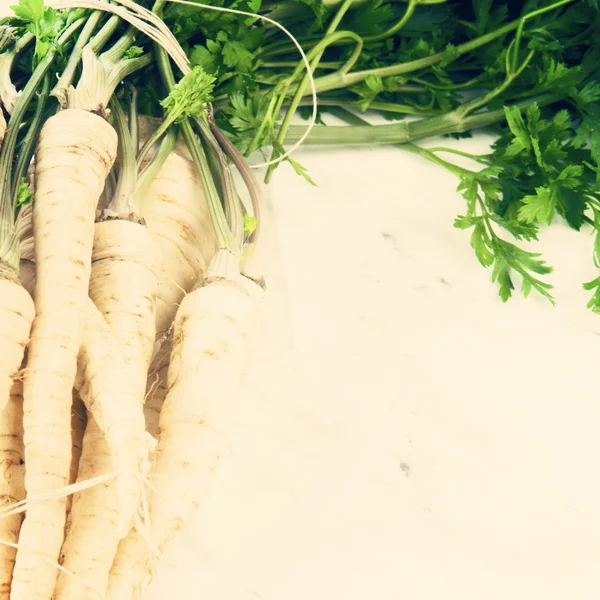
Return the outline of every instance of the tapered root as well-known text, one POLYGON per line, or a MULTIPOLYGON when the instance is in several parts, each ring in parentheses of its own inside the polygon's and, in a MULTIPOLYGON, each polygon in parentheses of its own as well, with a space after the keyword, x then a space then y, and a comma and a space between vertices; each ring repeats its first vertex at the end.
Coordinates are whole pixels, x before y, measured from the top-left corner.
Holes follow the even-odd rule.
POLYGON ((137 223, 123 220, 109 220, 96 224, 89 295, 104 317, 120 346, 123 358, 129 366, 140 409, 142 405, 148 367, 155 341, 155 299, 157 284, 156 270, 160 262, 160 250, 146 227, 137 223))
POLYGON ((35 311, 33 300, 29 294, 22 286, 14 273, 7 268, 0 267, 0 408, 1 412, 9 400, 14 377, 20 368, 26 346, 28 342, 35 311))
POLYGON ((194 163, 172 152, 151 185, 144 201, 143 216, 151 233, 159 244, 162 256, 162 265, 156 301, 156 333, 158 338, 164 336, 172 323, 179 305, 185 294, 190 292, 196 283, 206 276, 207 266, 215 253, 216 241, 207 203, 202 191, 202 185, 194 163))
POLYGON ((168 375, 168 392, 159 418, 160 430, 152 481, 156 491, 152 491, 149 510, 151 543, 150 548, 140 531, 134 531, 120 544, 111 572, 107 594, 108 600, 128 600, 140 597, 142 589, 150 581, 152 570, 151 548, 163 551, 184 524, 190 521, 214 480, 214 474, 221 457, 228 448, 230 425, 250 340, 260 319, 260 300, 263 292, 256 284, 244 278, 238 280, 210 279, 183 299, 174 323, 173 344, 168 375))
MULTIPOLYGON (((32 330, 24 382, 24 435, 26 468, 25 485, 28 496, 52 492, 68 484, 71 462, 71 438, 70 434, 72 395, 80 343, 80 323, 81 307, 87 296, 96 205, 107 175, 116 157, 117 139, 115 130, 101 118, 85 111, 69 109, 52 116, 43 127, 36 152, 36 186, 33 210, 36 270, 35 300, 36 314, 32 330)), ((64 535, 66 502, 64 497, 30 504, 21 531, 11 593, 12 600, 46 600, 53 595, 57 573, 56 564, 64 535)))
MULTIPOLYGON (((22 393, 22 384, 19 380, 15 380, 10 393, 9 401, 0 413, 0 508, 5 509, 14 503, 22 501, 25 497, 24 478, 25 469, 24 460, 22 413, 23 398, 22 393)), ((0 542, 0 599, 9 599, 10 587, 16 555, 16 548, 0 542)), ((17 543, 23 516, 18 513, 0 518, 0 539, 11 544, 17 543)))
POLYGON ((79 360, 80 379, 83 383, 79 391, 82 398, 106 438, 107 443, 113 454, 113 460, 121 473, 117 479, 118 500, 120 513, 119 526, 120 536, 124 538, 131 525, 131 520, 137 509, 140 498, 142 482, 140 476, 146 474, 150 467, 148 458, 155 445, 152 436, 145 431, 143 412, 135 394, 134 383, 129 376, 130 372, 123 360, 120 348, 103 317, 88 298, 85 312, 81 350, 79 360))

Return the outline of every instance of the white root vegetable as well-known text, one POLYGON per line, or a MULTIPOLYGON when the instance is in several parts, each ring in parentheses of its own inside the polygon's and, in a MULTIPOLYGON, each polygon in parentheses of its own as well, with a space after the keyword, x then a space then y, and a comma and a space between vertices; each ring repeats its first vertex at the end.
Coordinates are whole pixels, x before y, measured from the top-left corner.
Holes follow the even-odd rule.
MULTIPOLYGON (((117 549, 119 538, 118 532, 119 508, 116 483, 112 480, 81 491, 74 495, 70 518, 70 527, 61 551, 61 564, 68 572, 59 573, 54 599, 59 600, 97 600, 99 594, 103 595, 107 585, 110 566, 117 549), (104 529, 102 535, 98 535, 97 522, 102 522, 104 529)), ((83 448, 79 466, 78 481, 83 481, 113 471, 114 465, 106 439, 96 422, 90 414, 83 440, 83 448)))
POLYGON ((130 377, 130 371, 124 361, 120 347, 102 316, 88 298, 85 313, 79 362, 82 384, 78 392, 106 438, 114 462, 120 473, 117 481, 120 518, 118 525, 121 537, 125 535, 138 506, 142 484, 139 475, 147 473, 149 467, 148 456, 155 446, 154 440, 145 430, 143 412, 137 400, 135 386, 130 377))
MULTIPOLYGON (((127 372, 127 381, 133 394, 121 398, 127 413, 137 411, 135 424, 144 430, 143 404, 147 372, 155 341, 155 298, 157 285, 156 268, 160 261, 160 251, 151 234, 139 218, 137 204, 132 197, 134 188, 130 179, 135 168, 135 162, 129 133, 123 122, 124 116, 119 103, 115 103, 115 124, 120 136, 121 172, 116 180, 114 195, 100 214, 96 223, 89 294, 116 341, 116 349, 123 362, 122 369, 127 372)), ((59 575, 55 600, 80 600, 94 593, 79 582, 84 580, 91 588, 105 591, 109 572, 120 539, 126 535, 132 525, 132 520, 118 523, 117 506, 122 500, 119 496, 118 482, 110 482, 103 486, 84 491, 76 497, 72 514, 73 526, 63 545, 64 566, 75 578, 64 572, 59 575)), ((88 478, 100 476, 112 467, 121 469, 123 462, 118 455, 119 449, 114 449, 112 462, 110 454, 110 432, 105 430, 106 444, 96 422, 91 419, 86 436, 84 456, 94 453, 86 462, 88 478)), ((141 477, 136 483, 138 494, 133 496, 139 503, 141 489, 141 477)), ((84 384, 87 379, 85 372, 82 377, 84 384)))
MULTIPOLYGON (((168 336, 163 342, 153 361, 149 370, 146 402, 144 408, 147 432, 158 438, 159 416, 167 391, 167 379, 169 363, 172 346, 172 336, 168 336)), ((84 560, 80 564, 72 563, 68 566, 72 569, 82 568, 80 573, 86 582, 91 582, 104 592, 106 588, 112 561, 108 564, 104 561, 100 563, 99 569, 97 558, 93 569, 88 566, 94 564, 91 560, 92 556, 81 556, 84 560)), ((137 552, 131 546, 141 542, 138 554, 144 557, 147 547, 142 538, 138 539, 131 534, 117 545, 110 542, 116 538, 110 531, 102 538, 111 545, 103 547, 102 557, 114 557, 118 548, 122 548, 122 552, 137 552)), ((59 575, 59 585, 64 581, 64 586, 56 596, 56 600, 71 598, 78 598, 87 599, 90 594, 90 590, 84 588, 71 580, 66 576, 59 575)), ((106 507, 114 504, 114 498, 111 494, 110 487, 106 484, 103 489, 93 488, 85 492, 93 497, 93 503, 106 507)), ((95 519, 114 521, 114 514, 107 510, 100 514, 95 513, 95 519)), ((92 451, 94 456, 102 455, 103 450, 102 446, 96 445, 92 451)), ((109 470, 108 466, 104 466, 104 470, 109 470)), ((88 547, 96 545, 88 543, 88 547)))
MULTIPOLYGON (((13 384, 8 402, 0 414, 0 508, 5 509, 17 502, 21 501, 25 498, 24 477, 25 472, 24 459, 22 413, 23 398, 21 381, 16 379, 13 384)), ((9 599, 10 586, 16 555, 16 548, 3 543, 0 546, 0 599, 9 599)), ((13 514, 0 519, 0 539, 11 544, 17 544, 23 514, 13 514)))
POLYGON ((160 414, 168 389, 168 372, 173 344, 173 339, 172 334, 169 334, 162 343, 150 367, 147 382, 146 400, 144 406, 144 410, 146 425, 146 429, 154 438, 158 439, 159 429, 159 420, 160 414))
POLYGON ((157 285, 156 268, 160 261, 160 250, 145 226, 133 222, 119 219, 105 221, 96 224, 89 295, 105 319, 120 346, 122 355, 130 370, 140 413, 143 402, 148 366, 155 342, 155 298, 157 285))
MULTIPOLYGON (((69 484, 73 484, 77 481, 79 468, 79 463, 82 451, 83 439, 87 423, 87 415, 85 406, 76 390, 73 390, 73 402, 71 412, 71 435, 72 451, 69 480, 69 484)), ((67 512, 70 512, 73 497, 71 495, 67 497, 67 512)))
POLYGON ((4 114, 0 106, 0 145, 4 139, 7 127, 6 118, 5 120, 4 114))
MULTIPOLYGON (((259 321, 262 290, 253 282, 240 276, 234 280, 215 278, 208 279, 182 301, 174 323, 173 346, 168 377, 168 392, 160 414, 160 431, 155 464, 152 472, 155 491, 151 492, 149 511, 151 540, 158 550, 163 551, 172 538, 192 517, 213 481, 215 469, 228 446, 228 433, 239 381, 247 353, 247 343, 259 321)), ((120 545, 111 572, 107 594, 108 600, 130 600, 139 598, 152 573, 152 558, 147 544, 140 531, 133 531, 120 545)))
MULTIPOLYGON (((71 438, 70 434, 72 393, 80 344, 80 323, 81 307, 87 296, 96 205, 116 155, 117 137, 113 128, 101 117, 81 110, 67 109, 51 117, 41 131, 36 152, 36 185, 34 207, 35 258, 37 266, 35 293, 36 316, 33 325, 24 382, 24 438, 26 463, 25 486, 29 497, 58 490, 68 483, 71 460, 71 438)), ((21 531, 11 591, 11 600, 47 600, 53 596, 57 573, 56 564, 64 535, 66 501, 64 497, 29 504, 21 531)))
POLYGON ((215 234, 208 211, 208 206, 202 190, 201 182, 194 163, 173 152, 168 157, 147 192, 142 213, 149 231, 153 234, 160 247, 162 255, 162 264, 156 301, 156 335, 159 339, 166 333, 172 322, 181 301, 197 282, 205 277, 206 269, 216 250, 215 234))
MULTIPOLYGON (((31 205, 27 205, 20 213, 18 225, 18 232, 20 240, 21 259, 20 264, 20 278, 24 287, 32 297, 34 293, 35 283, 35 265, 33 261, 34 256, 33 251, 34 246, 33 239, 33 223, 31 205)), ((85 406, 76 390, 73 389, 71 415, 71 443, 72 447, 69 480, 69 484, 76 483, 83 438, 87 419, 85 406)), ((66 497, 66 507, 67 513, 71 510, 72 495, 66 497)), ((67 523, 65 527, 66 532, 69 527, 69 516, 67 515, 67 523)))
MULTIPOLYGON (((160 118, 145 116, 147 115, 138 115, 138 136, 139 138, 138 151, 142 149, 150 137, 160 125, 162 121, 160 118)), ((191 161, 192 157, 183 136, 179 134, 172 152, 191 161)), ((148 153, 142 162, 142 167, 153 159, 156 148, 158 145, 148 151, 148 153)))
POLYGON ((149 470, 148 454, 154 449, 154 439, 145 432, 143 414, 128 367, 124 361, 120 347, 103 317, 92 302, 88 299, 79 360, 82 384, 80 394, 94 418, 89 418, 84 439, 78 480, 80 481, 119 469, 122 473, 117 479, 79 492, 75 495, 71 512, 71 528, 62 548, 63 567, 85 581, 86 585, 64 572, 59 574, 56 590, 56 599, 97 597, 93 590, 105 590, 109 570, 119 541, 131 527, 131 518, 137 509, 143 483, 139 476, 149 470), (104 524, 102 535, 96 530, 98 521, 104 524), (103 398, 102 403, 96 403, 95 398, 103 398))
MULTIPOLYGON (((16 226, 17 237, 19 238, 19 251, 21 260, 30 261, 35 261, 33 218, 33 204, 26 204, 20 211, 16 226)), ((34 278, 31 281, 31 290, 34 286, 34 278)), ((21 273, 21 279, 23 279, 23 273, 21 273)))
MULTIPOLYGON (((148 469, 147 457, 155 444, 149 435, 145 433, 142 413, 134 401, 135 392, 133 383, 126 368, 118 342, 91 299, 86 298, 82 308, 82 326, 77 378, 74 385, 81 393, 84 403, 101 425, 103 431, 110 431, 107 438, 113 455, 125 474, 117 483, 121 489, 122 536, 127 532, 130 519, 137 505, 140 487, 136 474, 148 469)), ((33 213, 25 207, 19 219, 20 248, 22 256, 28 248, 33 250, 34 245, 31 236, 33 229, 33 213)), ((33 262, 22 259, 20 275, 26 288, 34 294, 35 278, 35 266, 33 262)), ((86 418, 85 413, 74 404, 73 409, 79 413, 79 423, 78 432, 72 424, 72 435, 77 434, 80 441, 83 436, 82 420, 86 418)), ((75 450, 71 463, 71 480, 77 475, 75 450)))
POLYGON ((30 296, 20 283, 16 273, 11 269, 0 264, 0 411, 4 408, 9 400, 14 377, 19 371, 26 346, 29 340, 31 327, 35 312, 34 304, 30 296))

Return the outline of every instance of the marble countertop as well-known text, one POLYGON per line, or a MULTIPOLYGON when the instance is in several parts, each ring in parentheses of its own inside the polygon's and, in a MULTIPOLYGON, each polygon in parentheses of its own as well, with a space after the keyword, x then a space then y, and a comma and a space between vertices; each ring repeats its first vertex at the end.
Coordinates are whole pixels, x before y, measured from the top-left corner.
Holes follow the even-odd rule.
MULTIPOLYGON (((171 597, 218 600, 382 600, 495 599, 596 600, 600 597, 600 486, 598 478, 600 403, 596 370, 600 356, 600 320, 586 308, 588 296, 580 284, 596 276, 591 256, 593 238, 558 225, 544 232, 539 247, 556 270, 552 277, 558 306, 536 297, 501 302, 487 272, 476 262, 467 233, 453 228, 453 218, 465 208, 453 176, 397 148, 378 149, 300 150, 296 156, 320 186, 313 189, 286 167, 281 167, 268 191, 275 237, 270 277, 270 330, 247 375, 230 450, 218 473, 218 481, 187 537, 175 547, 146 596, 148 600, 171 597)), ((460 144, 481 151, 489 140, 479 136, 460 144)))

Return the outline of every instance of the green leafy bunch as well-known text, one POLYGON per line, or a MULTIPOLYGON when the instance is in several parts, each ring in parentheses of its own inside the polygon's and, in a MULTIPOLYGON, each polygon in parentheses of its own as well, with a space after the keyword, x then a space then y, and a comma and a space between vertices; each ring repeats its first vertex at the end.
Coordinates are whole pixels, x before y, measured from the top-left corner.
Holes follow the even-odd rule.
MULTIPOLYGON (((598 168, 592 152, 586 148, 590 136, 581 129, 580 121, 574 122, 565 108, 544 118, 538 104, 532 104, 523 114, 517 107, 505 108, 508 130, 495 142, 492 154, 481 158, 488 166, 478 172, 461 173, 460 191, 467 201, 467 213, 457 219, 455 225, 463 230, 473 228, 471 243, 481 264, 487 267, 494 265, 493 279, 498 282, 501 297, 507 301, 514 288, 512 273, 517 273, 522 277, 524 295, 534 289, 551 300, 550 285, 538 277, 549 274, 552 269, 535 253, 528 252, 501 238, 497 230, 508 233, 517 240, 536 241, 540 226, 550 224, 557 216, 565 220, 571 228, 580 230, 585 223, 597 229, 595 260, 600 266, 600 190, 597 185, 598 168)), ((596 310, 600 309, 600 278, 586 285, 586 289, 596 290, 590 307, 596 310)))
POLYGON ((195 116, 201 114, 212 97, 211 95, 214 88, 215 77, 207 73, 200 67, 196 66, 183 77, 173 88, 170 93, 165 99, 161 101, 161 106, 165 109, 166 117, 177 123, 191 116, 195 116))
POLYGON ((10 7, 14 13, 17 20, 21 21, 24 25, 25 29, 35 36, 35 48, 34 55, 36 61, 40 61, 46 54, 49 48, 55 41, 65 23, 62 15, 50 7, 44 5, 43 0, 19 0, 19 4, 10 7))
MULTIPOLYGON (((169 6, 165 12, 165 20, 169 25, 178 40, 188 52, 192 66, 201 66, 206 72, 215 76, 217 85, 222 87, 222 93, 243 89, 247 87, 256 88, 252 74, 256 66, 256 53, 264 38, 264 28, 254 26, 255 18, 242 15, 215 11, 173 4, 169 6)), ((232 9, 254 14, 258 13, 261 7, 261 0, 210 0, 205 3, 216 7, 232 9)))

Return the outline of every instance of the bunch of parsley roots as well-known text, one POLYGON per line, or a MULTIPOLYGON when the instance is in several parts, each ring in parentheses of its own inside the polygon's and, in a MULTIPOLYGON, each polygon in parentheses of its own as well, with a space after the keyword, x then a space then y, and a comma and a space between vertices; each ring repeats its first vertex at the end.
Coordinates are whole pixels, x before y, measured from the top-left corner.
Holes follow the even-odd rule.
MULTIPOLYGON (((551 286, 544 278, 552 270, 538 254, 521 246, 536 240, 540 228, 560 218, 573 228, 600 231, 600 13, 598 0, 525 1, 455 0, 206 0, 210 6, 175 0, 51 0, 20 0, 0 23, 0 409, 0 597, 15 600, 140 599, 160 559, 200 505, 229 442, 228 433, 250 344, 261 321, 265 292, 260 190, 244 157, 261 152, 272 164, 266 171, 267 182, 278 164, 286 162, 310 181, 309 173, 286 152, 303 137, 307 125, 292 118, 312 116, 312 84, 293 37, 305 51, 318 96, 317 123, 304 142, 308 145, 395 144, 454 173, 467 206, 454 225, 470 232, 472 248, 483 267, 491 267, 502 298, 508 300, 518 280, 525 296, 533 290, 552 301, 551 286), (469 137, 476 129, 493 131, 496 141, 482 156, 441 146, 425 149, 417 144, 426 137, 469 137), (373 110, 389 122, 372 126, 359 115, 373 110), (325 125, 328 115, 335 116, 342 125, 325 125)), ((600 312, 600 277, 584 285, 592 293, 589 308, 600 312)), ((600 235, 596 234, 594 261, 600 266, 600 235)))

